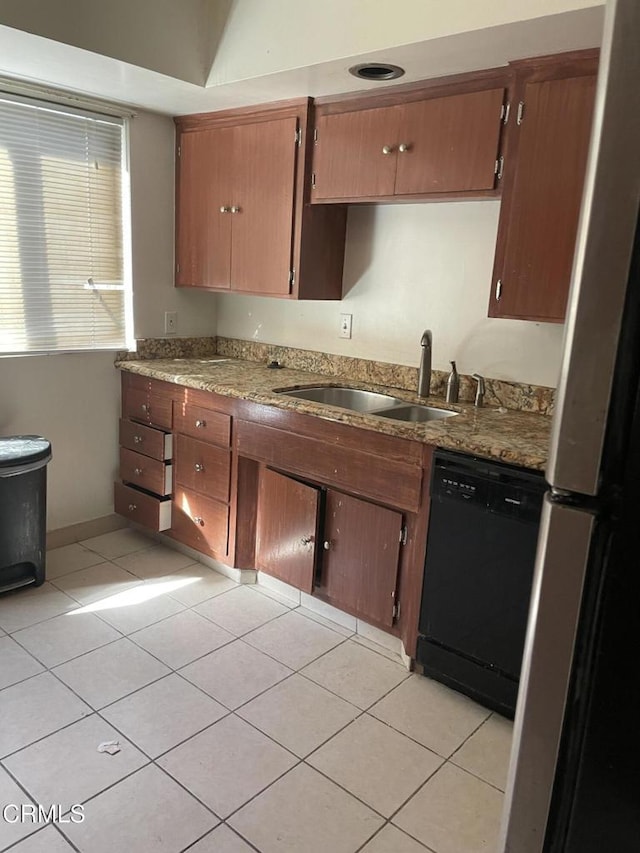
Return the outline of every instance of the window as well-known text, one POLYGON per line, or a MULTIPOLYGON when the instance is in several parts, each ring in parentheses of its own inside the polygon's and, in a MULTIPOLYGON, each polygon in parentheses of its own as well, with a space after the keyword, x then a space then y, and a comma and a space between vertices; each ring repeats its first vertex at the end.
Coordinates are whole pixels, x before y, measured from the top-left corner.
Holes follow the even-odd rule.
POLYGON ((131 338, 129 254, 128 181, 126 162, 126 121, 45 103, 0 94, 0 353, 33 353, 124 348, 131 338))

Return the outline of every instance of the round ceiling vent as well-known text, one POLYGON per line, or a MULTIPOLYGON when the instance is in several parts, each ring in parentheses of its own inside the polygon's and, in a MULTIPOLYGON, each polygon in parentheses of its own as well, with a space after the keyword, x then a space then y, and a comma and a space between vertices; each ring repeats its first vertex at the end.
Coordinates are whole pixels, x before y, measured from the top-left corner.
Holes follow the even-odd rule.
POLYGON ((369 81, 386 81, 396 79, 404 75, 405 71, 402 67, 396 65, 385 63, 362 63, 349 68, 349 73, 356 77, 369 81))

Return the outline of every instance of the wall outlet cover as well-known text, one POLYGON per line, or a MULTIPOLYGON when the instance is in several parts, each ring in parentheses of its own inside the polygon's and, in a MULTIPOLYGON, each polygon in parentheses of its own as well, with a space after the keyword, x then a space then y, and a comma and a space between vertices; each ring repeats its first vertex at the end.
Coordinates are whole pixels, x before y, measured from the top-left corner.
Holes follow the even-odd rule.
POLYGON ((352 335, 352 314, 344 313, 340 313, 340 324, 339 337, 344 338, 351 339, 352 335))
POLYGON ((164 330, 165 334, 170 335, 177 333, 177 327, 178 317, 177 312, 173 311, 166 311, 164 315, 164 330))

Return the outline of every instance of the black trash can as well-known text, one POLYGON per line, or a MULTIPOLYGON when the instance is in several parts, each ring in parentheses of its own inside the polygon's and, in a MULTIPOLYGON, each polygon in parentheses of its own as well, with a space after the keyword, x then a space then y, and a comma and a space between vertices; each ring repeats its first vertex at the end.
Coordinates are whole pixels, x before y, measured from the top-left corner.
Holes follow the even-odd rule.
POLYGON ((40 436, 18 436, 0 437, 0 593, 31 584, 39 587, 45 580, 46 529, 46 466, 52 456, 50 442, 40 436))

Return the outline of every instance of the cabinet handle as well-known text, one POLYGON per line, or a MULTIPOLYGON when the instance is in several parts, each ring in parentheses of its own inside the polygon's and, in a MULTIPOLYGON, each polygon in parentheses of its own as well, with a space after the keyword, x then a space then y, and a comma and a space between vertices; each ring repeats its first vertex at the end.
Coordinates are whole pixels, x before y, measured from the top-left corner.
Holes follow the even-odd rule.
POLYGON ((411 145, 407 143, 401 143, 398 148, 399 152, 404 153, 410 151, 411 147, 411 145))
POLYGON ((143 437, 138 435, 134 435, 133 440, 135 444, 139 444, 143 442, 143 437))
POLYGON ((230 211, 231 210, 229 206, 221 206, 220 209, 220 213, 225 214, 225 213, 229 213, 230 211))
POLYGON ((382 154, 384 155, 388 155, 392 153, 394 149, 393 146, 384 145, 382 148, 382 154))
POLYGON ((145 403, 141 404, 142 411, 145 413, 147 413, 150 411, 150 407, 146 404, 145 403))
POLYGON ((195 471, 199 473, 204 471, 204 467, 203 465, 199 463, 195 463, 194 466, 195 471))
POLYGON ((495 294, 495 299, 499 302, 501 298, 502 288, 502 283, 501 279, 498 279, 496 283, 495 294))
POLYGON ((135 504, 129 504, 128 507, 129 511, 133 512, 134 511, 138 508, 137 507, 135 504))
POLYGON ((194 523, 198 524, 198 525, 203 527, 205 524, 203 517, 195 516, 193 519, 194 523))
POLYGON ((331 548, 332 543, 331 542, 330 540, 325 540, 323 544, 323 547, 325 551, 329 551, 331 548))
POLYGON ((313 537, 311 536, 305 536, 307 537, 302 537, 300 541, 302 545, 306 546, 311 544, 313 541, 313 537))
POLYGON ((204 420, 196 420, 195 423, 196 428, 206 428, 206 421, 204 420))
POLYGON ((134 470, 134 474, 138 476, 142 475, 143 471, 143 469, 139 467, 136 467, 134 470))
POLYGON ((232 214, 239 213, 241 212, 241 208, 238 206, 232 206, 230 210, 230 211, 232 214))

